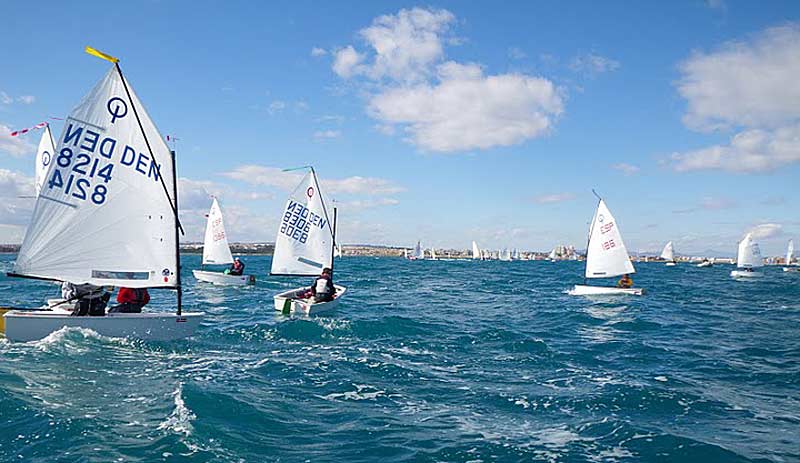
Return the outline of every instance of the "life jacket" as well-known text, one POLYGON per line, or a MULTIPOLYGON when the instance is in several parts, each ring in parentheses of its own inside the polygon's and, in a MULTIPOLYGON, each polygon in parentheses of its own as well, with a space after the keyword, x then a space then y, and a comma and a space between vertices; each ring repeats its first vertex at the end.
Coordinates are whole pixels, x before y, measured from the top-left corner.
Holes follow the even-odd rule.
POLYGON ((149 294, 145 288, 126 288, 122 287, 119 291, 117 298, 117 303, 128 303, 140 305, 144 305, 148 303, 150 299, 149 294))
POLYGON ((332 284, 329 278, 319 277, 315 282, 314 288, 314 292, 316 296, 326 296, 332 294, 332 284))

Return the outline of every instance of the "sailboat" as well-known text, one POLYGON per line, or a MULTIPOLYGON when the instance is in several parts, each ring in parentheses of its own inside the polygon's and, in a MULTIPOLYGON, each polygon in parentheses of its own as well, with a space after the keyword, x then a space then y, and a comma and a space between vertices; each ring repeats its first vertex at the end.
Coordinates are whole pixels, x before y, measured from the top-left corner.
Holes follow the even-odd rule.
POLYGON ((792 264, 792 260, 794 255, 794 245, 793 240, 789 240, 787 248, 787 252, 785 260, 785 267, 783 267, 783 272, 800 272, 800 266, 797 264, 792 264))
POLYGON ((434 248, 431 248, 429 252, 430 252, 430 256, 429 260, 439 260, 437 257, 436 253, 434 248))
POLYGON ((481 260, 483 259, 482 254, 476 242, 472 240, 472 259, 475 260, 481 260))
POLYGON ((12 341, 28 341, 40 339, 64 327, 83 327, 106 336, 138 338, 148 340, 172 340, 190 336, 201 323, 204 313, 183 313, 178 237, 179 231, 175 159, 135 93, 123 76, 117 59, 87 47, 86 52, 113 62, 114 66, 69 114, 55 151, 58 155, 50 163, 17 259, 9 276, 101 286, 175 289, 177 297, 176 312, 114 313, 103 316, 72 316, 66 301, 38 310, 11 310, 4 313, 5 336, 12 341))
POLYGON ((55 147, 55 143, 53 139, 49 124, 46 124, 38 146, 35 161, 34 185, 35 191, 35 196, 38 197, 44 183, 50 164, 54 158, 53 154, 56 152, 55 147))
MULTIPOLYGON (((333 276, 334 263, 333 254, 335 246, 336 218, 336 208, 334 208, 333 224, 330 220, 315 171, 310 165, 299 169, 309 170, 287 200, 277 234, 270 275, 318 277, 324 268, 330 268, 333 276)), ((308 314, 314 314, 334 309, 346 291, 345 286, 335 285, 336 293, 333 300, 325 302, 316 302, 313 297, 303 298, 309 287, 302 287, 283 292, 273 297, 275 310, 288 314, 298 312, 308 314)))
POLYGON ((740 242, 738 246, 737 261, 737 269, 730 272, 732 278, 750 278, 764 276, 761 272, 752 270, 763 266, 763 261, 759 245, 752 239, 752 233, 748 233, 740 242))
POLYGON ((550 253, 548 256, 548 258, 551 262, 555 262, 557 259, 556 249, 554 248, 550 253))
POLYGON ((424 250, 421 245, 420 241, 418 241, 414 249, 413 253, 409 256, 408 257, 409 260, 423 260, 425 259, 425 255, 424 250))
POLYGON ((703 268, 708 268, 713 266, 714 262, 714 258, 708 259, 709 258, 704 258, 701 262, 696 265, 696 267, 703 268))
MULTIPOLYGON (((585 273, 585 279, 594 278, 610 278, 625 274, 633 274, 635 270, 622 239, 621 232, 603 199, 598 196, 599 202, 591 224, 587 249, 585 273)), ((585 285, 576 285, 568 293, 572 295, 644 295, 644 290, 640 288, 628 288, 597 286, 592 286, 584 284, 585 285)))
MULTIPOLYGON (((222 212, 216 197, 214 197, 209 213, 205 233, 202 262, 202 266, 209 265, 222 265, 231 264, 233 260, 225 230, 222 212)), ((197 280, 218 285, 241 286, 255 283, 255 275, 232 275, 221 272, 202 270, 193 270, 193 275, 197 280)))
POLYGON ((342 251, 341 246, 337 243, 334 250, 334 257, 337 258, 341 258, 343 255, 342 251))
POLYGON ((675 266, 676 264, 674 256, 674 249, 673 242, 671 241, 666 244, 661 253, 660 257, 666 261, 666 266, 675 266))
POLYGON ((500 261, 511 261, 511 253, 508 248, 505 248, 497 254, 500 261))

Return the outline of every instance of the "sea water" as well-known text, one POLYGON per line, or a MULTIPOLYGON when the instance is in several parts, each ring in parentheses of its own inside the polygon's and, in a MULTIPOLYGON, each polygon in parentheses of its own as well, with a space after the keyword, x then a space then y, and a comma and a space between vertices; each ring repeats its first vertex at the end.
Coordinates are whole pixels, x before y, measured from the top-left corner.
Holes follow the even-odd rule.
MULTIPOLYGON (((192 339, 166 343, 109 338, 81 329, 62 330, 41 341, 17 344, 0 339, 0 462, 101 462, 124 461, 260 462, 543 461, 679 461, 683 462, 800 461, 800 274, 784 274, 780 268, 764 268, 765 279, 740 283, 729 278, 730 265, 703 269, 688 265, 637 264, 635 283, 649 292, 643 297, 591 299, 564 294, 570 285, 581 282, 581 262, 406 261, 394 258, 347 257, 336 261, 336 282, 350 288, 338 308, 330 314, 308 318, 283 316, 273 309, 272 295, 311 280, 268 277, 270 257, 245 257, 248 272, 257 275, 257 285, 245 288, 219 287, 195 281, 190 271, 199 266, 199 255, 184 256, 185 311, 206 311, 206 319, 192 339)), ((0 304, 32 306, 59 293, 52 283, 0 277, 0 304)), ((153 289, 152 309, 174 310, 174 292, 153 289)), ((4 255, 0 260, 8 271, 13 255, 4 255)))

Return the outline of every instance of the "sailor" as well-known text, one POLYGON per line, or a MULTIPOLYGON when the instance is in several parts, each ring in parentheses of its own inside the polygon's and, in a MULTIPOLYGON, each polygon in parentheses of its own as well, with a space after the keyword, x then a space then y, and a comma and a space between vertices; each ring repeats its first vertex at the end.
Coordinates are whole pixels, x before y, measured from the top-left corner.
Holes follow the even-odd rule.
POLYGON ((141 313, 142 309, 150 300, 149 294, 146 288, 134 288, 120 287, 117 297, 117 305, 109 309, 109 313, 141 313))
POLYGON ((61 287, 62 297, 65 301, 74 301, 74 309, 71 315, 76 316, 105 316, 105 310, 111 294, 101 287, 90 284, 75 284, 64 280, 61 287))
POLYGON ((240 259, 239 257, 236 257, 233 262, 227 273, 230 275, 242 275, 244 271, 245 265, 240 259))
POLYGON ((325 302, 333 300, 336 290, 333 284, 332 277, 332 270, 329 268, 324 268, 321 275, 316 279, 309 291, 310 295, 314 298, 315 302, 325 302))
POLYGON ((631 288, 633 285, 633 281, 629 276, 628 274, 624 274, 617 284, 617 287, 622 288, 631 288))

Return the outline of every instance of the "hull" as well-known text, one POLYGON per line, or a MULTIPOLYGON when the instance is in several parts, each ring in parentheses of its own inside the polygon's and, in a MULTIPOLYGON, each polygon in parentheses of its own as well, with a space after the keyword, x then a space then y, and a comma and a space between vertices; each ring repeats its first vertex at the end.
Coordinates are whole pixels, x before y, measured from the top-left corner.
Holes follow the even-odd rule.
POLYGON ((678 265, 674 262, 668 262, 664 265, 669 266, 675 266, 678 265))
POLYGON ((703 268, 712 267, 713 265, 712 263, 708 262, 704 262, 696 265, 699 268, 703 268))
POLYGON ((783 272, 800 272, 800 267, 783 267, 783 272))
POLYGON ((214 272, 199 270, 193 270, 194 277, 199 281, 211 283, 217 285, 240 286, 255 284, 255 275, 230 275, 219 272, 214 272))
POLYGON ((599 286, 579 285, 575 285, 573 289, 569 290, 568 294, 576 296, 610 295, 635 295, 640 296, 644 294, 644 289, 640 288, 627 288, 607 287, 599 286))
POLYGON ((191 336, 200 324, 204 316, 204 313, 185 313, 180 316, 170 313, 111 314, 104 316, 70 316, 69 312, 61 310, 10 310, 3 315, 6 338, 12 341, 24 342, 42 339, 64 327, 77 327, 90 329, 102 335, 112 337, 128 337, 152 341, 166 341, 185 338, 191 336))
POLYGON ((311 303, 311 299, 298 299, 298 296, 304 293, 308 288, 298 288, 284 292, 274 296, 274 304, 275 310, 284 313, 291 313, 316 314, 333 310, 338 304, 339 301, 348 288, 338 285, 334 285, 336 289, 336 296, 332 301, 317 303, 311 303))
POLYGON ((762 272, 753 271, 749 272, 740 270, 733 270, 730 274, 731 277, 739 279, 759 278, 763 276, 762 272))

